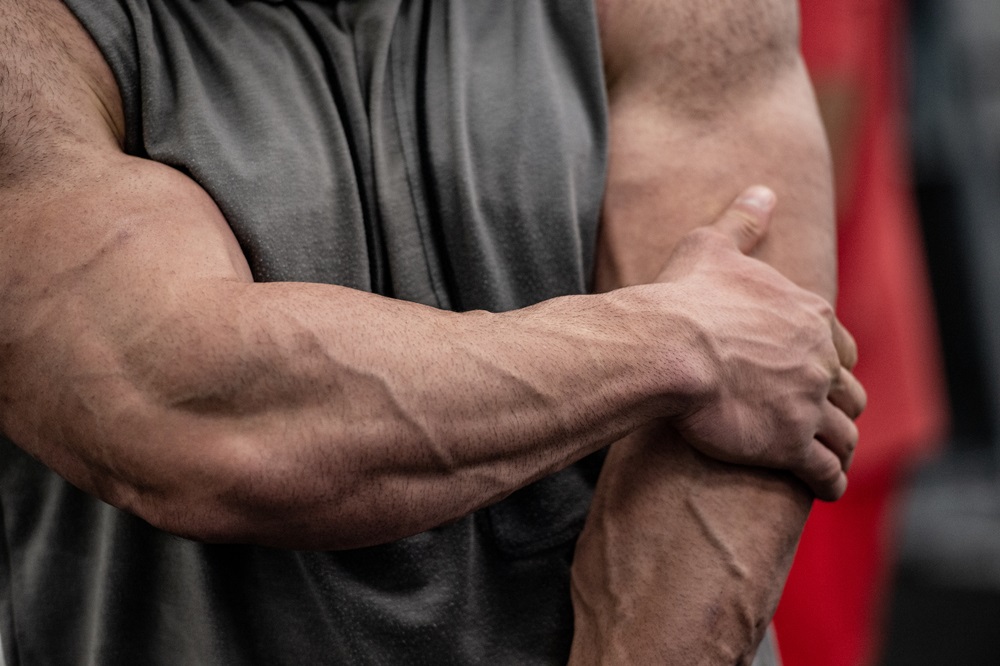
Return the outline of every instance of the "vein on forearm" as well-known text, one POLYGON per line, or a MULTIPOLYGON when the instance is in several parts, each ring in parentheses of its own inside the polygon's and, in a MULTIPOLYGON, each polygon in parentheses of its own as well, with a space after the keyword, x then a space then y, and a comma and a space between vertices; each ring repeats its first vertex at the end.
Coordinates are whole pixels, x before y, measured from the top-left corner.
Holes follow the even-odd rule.
POLYGON ((697 487, 688 487, 684 500, 684 506, 699 527, 708 544, 712 546, 718 556, 717 561, 724 563, 728 572, 736 579, 745 579, 750 575, 745 563, 741 561, 738 552, 726 539, 727 530, 717 526, 709 511, 703 505, 703 500, 697 487))

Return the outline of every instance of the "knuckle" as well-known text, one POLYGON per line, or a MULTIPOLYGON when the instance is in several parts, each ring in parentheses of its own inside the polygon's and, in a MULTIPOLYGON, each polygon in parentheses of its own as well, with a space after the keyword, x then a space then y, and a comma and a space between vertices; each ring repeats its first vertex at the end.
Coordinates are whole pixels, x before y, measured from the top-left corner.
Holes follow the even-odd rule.
POLYGON ((831 397, 836 400, 838 404, 842 405, 842 409, 849 418, 856 419, 863 413, 867 403, 867 394, 859 382, 846 370, 842 370, 830 391, 831 397))
POLYGON ((834 502, 842 498, 846 489, 846 480, 837 479, 837 482, 833 483, 830 487, 823 490, 823 492, 817 494, 818 499, 827 502, 834 502))
POLYGON ((835 355, 834 347, 834 335, 829 320, 819 309, 826 305, 818 305, 814 294, 800 290, 797 294, 798 298, 793 302, 798 308, 800 315, 799 319, 801 327, 809 332, 825 351, 828 350, 835 355))
POLYGON ((834 381, 835 374, 832 374, 828 368, 821 363, 807 363, 804 368, 804 380, 807 386, 812 390, 809 394, 825 399, 829 394, 834 381))
POLYGON ((838 424, 838 428, 835 435, 835 439, 829 443, 830 448, 836 451, 841 459, 852 456, 856 449, 859 441, 859 432, 857 427, 853 421, 849 420, 844 420, 842 424, 838 424))
POLYGON ((844 349, 845 365, 850 368, 853 368, 856 364, 858 360, 858 350, 856 342, 851 338, 847 338, 844 344, 845 350, 844 349))
POLYGON ((815 311, 828 323, 836 320, 836 318, 833 306, 825 299, 809 291, 814 301, 815 311))
POLYGON ((737 233, 742 237, 752 237, 756 235, 759 224, 757 216, 739 208, 730 209, 729 216, 735 225, 737 233))
POLYGON ((830 487, 834 486, 838 482, 842 472, 842 468, 838 460, 834 458, 825 458, 816 471, 816 479, 825 486, 830 487))
POLYGON ((855 406, 856 406, 854 419, 862 414, 867 407, 868 397, 864 387, 859 383, 855 384, 854 398, 855 406))
POLYGON ((793 446, 788 457, 789 461, 794 463, 802 467, 808 467, 811 459, 810 453, 814 444, 813 440, 817 430, 815 424, 811 421, 803 418, 792 427, 788 429, 789 441, 794 442, 793 446))
POLYGON ((849 428, 847 442, 847 451, 852 454, 855 451, 860 440, 860 434, 858 428, 852 420, 849 424, 849 428))

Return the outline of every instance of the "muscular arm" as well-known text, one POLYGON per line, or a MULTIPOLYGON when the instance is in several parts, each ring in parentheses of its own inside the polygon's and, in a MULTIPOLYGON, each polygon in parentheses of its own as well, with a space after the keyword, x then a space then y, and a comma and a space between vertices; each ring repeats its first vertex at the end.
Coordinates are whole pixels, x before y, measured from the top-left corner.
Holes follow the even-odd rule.
MULTIPOLYGON (((74 484, 171 532, 214 541, 245 541, 295 547, 350 547, 392 540, 461 516, 627 433, 647 417, 652 395, 661 392, 665 408, 673 379, 640 371, 647 343, 622 341, 622 326, 602 324, 630 308, 624 299, 564 299, 508 315, 449 313, 324 284, 253 284, 247 264, 216 205, 194 181, 166 166, 126 156, 120 151, 121 111, 115 83, 92 44, 58 2, 4 2, 0 8, 0 348, 0 429, 14 441, 74 484), (596 362, 580 367, 579 350, 586 350, 596 362)), ((680 363, 672 369, 678 388, 686 381, 680 363)))
POLYGON ((463 515, 622 436, 652 418, 691 412, 693 398, 716 393, 718 378, 707 372, 712 327, 692 325, 692 314, 705 299, 718 301, 749 280, 762 286, 764 310, 780 314, 769 324, 741 306, 726 310, 743 336, 799 351, 795 385, 807 393, 816 381, 809 367, 835 362, 828 315, 806 294, 749 259, 707 256, 734 269, 691 285, 682 272, 670 283, 554 300, 509 314, 450 313, 324 284, 253 283, 246 263, 217 206, 195 182, 168 167, 123 155, 120 98, 107 66, 65 7, 54 0, 5 0, 0 6, 0 360, 0 429, 32 455, 83 489, 168 531, 207 540, 315 548, 346 548, 392 540, 463 515), (793 318, 792 335, 773 324, 793 318))
MULTIPOLYGON (((611 102, 611 161, 597 273, 597 288, 606 289, 653 280, 676 243, 693 225, 706 224, 747 184, 767 183, 779 198, 769 234, 754 252, 800 284, 833 302, 835 277, 832 182, 826 144, 805 71, 797 54, 795 2, 779 0, 758 4, 732 2, 664 3, 604 3, 602 20, 611 102)), ((575 638, 572 663, 649 663, 720 664, 749 663, 776 604, 813 496, 787 473, 732 466, 706 458, 692 449, 667 423, 661 422, 643 428, 612 447, 574 563, 575 638)), ((834 478, 841 472, 832 464, 821 473, 834 478)))

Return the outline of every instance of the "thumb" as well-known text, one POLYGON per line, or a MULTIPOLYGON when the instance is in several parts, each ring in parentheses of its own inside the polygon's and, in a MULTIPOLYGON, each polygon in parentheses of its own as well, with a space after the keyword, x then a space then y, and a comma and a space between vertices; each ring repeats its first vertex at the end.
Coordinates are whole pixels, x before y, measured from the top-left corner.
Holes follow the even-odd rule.
POLYGON ((773 191, 766 187, 757 185, 749 188, 739 195, 724 213, 709 227, 725 235, 732 240, 743 254, 749 253, 765 235, 770 222, 771 215, 776 203, 776 197, 773 191))

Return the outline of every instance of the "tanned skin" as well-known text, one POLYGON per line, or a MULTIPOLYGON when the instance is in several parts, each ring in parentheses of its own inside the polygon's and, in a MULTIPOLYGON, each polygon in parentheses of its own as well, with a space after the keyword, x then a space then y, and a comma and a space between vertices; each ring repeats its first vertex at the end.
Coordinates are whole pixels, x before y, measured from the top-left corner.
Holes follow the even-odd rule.
MULTIPOLYGON (((734 244, 771 264, 799 284, 832 303, 835 295, 834 212, 830 158, 808 78, 798 53, 797 6, 795 0, 670 2, 609 0, 600 7, 611 103, 611 163, 597 273, 598 288, 608 289, 670 278, 678 257, 691 254, 691 227, 710 223, 749 179, 768 184, 778 195, 775 209, 742 206, 730 222, 715 221, 705 242, 734 244), (665 270, 662 262, 673 250, 675 255, 665 270)), ((573 584, 576 631, 571 664, 749 664, 776 606, 813 496, 789 474, 731 465, 708 458, 691 447, 702 435, 662 420, 642 428, 612 447, 598 486, 596 500, 575 554, 573 584)), ((863 406, 852 377, 845 370, 831 388, 827 409, 856 417, 863 406)), ((817 472, 838 484, 847 482, 835 462, 817 472)), ((856 442, 852 423, 844 422, 844 441, 856 442)), ((852 348, 842 359, 848 368, 855 362, 852 348)))
MULTIPOLYGON (((684 254, 659 274, 637 263, 635 285, 595 295, 562 298, 510 313, 449 313, 330 285, 254 282, 237 244, 213 200, 193 180, 165 166, 122 154, 122 103, 110 71, 82 28, 57 0, 5 0, 0 5, 0 409, 0 430, 73 484, 170 532, 208 541, 329 549, 357 547, 390 541, 465 515, 648 424, 670 423, 704 451, 730 461, 792 470, 824 497, 838 497, 855 436, 848 424, 864 397, 843 366, 854 347, 824 300, 743 253, 722 234, 695 233, 684 254), (835 410, 827 398, 837 386, 848 386, 835 410)), ((676 191, 684 206, 623 210, 623 216, 655 213, 673 238, 721 213, 736 191, 735 177, 676 191)), ((814 201, 775 176, 787 220, 816 214, 814 201)), ((762 474, 760 484, 777 486, 776 504, 803 512, 809 495, 779 477, 762 474)), ((774 172, 731 161, 722 167, 771 183, 774 172)), ((632 124, 626 107, 614 102, 614 135, 632 124)), ((613 225, 617 181, 611 178, 606 221, 613 225)), ((695 455, 662 441, 664 456, 695 455)), ((776 221, 775 231, 794 239, 794 225, 776 221)), ((614 165, 624 146, 616 140, 612 174, 627 175, 614 165)), ((605 226, 604 245, 614 249, 613 226, 605 226)), ((664 255, 674 242, 651 236, 664 255)), ((636 141, 647 130, 635 123, 636 141)))

